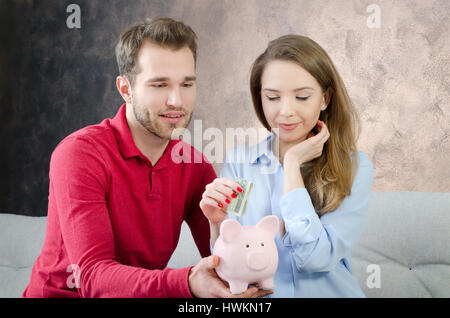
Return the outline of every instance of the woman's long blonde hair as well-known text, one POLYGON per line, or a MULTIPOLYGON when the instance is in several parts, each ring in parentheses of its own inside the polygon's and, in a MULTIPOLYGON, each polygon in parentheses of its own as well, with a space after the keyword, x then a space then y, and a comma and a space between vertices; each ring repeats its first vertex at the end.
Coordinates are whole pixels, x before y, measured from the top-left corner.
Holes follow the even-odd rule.
POLYGON ((323 151, 321 156, 305 164, 300 170, 307 190, 312 200, 316 213, 320 216, 337 209, 345 197, 351 194, 351 190, 358 163, 356 143, 360 133, 360 121, 347 92, 344 84, 328 54, 315 42, 307 37, 296 35, 286 35, 269 42, 267 49, 255 61, 252 67, 250 81, 250 88, 255 111, 262 124, 271 132, 271 128, 264 115, 261 98, 261 77, 268 62, 275 60, 282 60, 296 63, 311 74, 320 84, 323 93, 330 89, 331 95, 327 108, 320 113, 319 119, 326 123, 330 133, 330 137, 324 145, 323 151))

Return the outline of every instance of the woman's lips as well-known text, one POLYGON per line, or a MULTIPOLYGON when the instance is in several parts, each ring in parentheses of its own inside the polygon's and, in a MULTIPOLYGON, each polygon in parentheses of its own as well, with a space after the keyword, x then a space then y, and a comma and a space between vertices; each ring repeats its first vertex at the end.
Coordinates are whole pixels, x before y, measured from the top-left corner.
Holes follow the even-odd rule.
POLYGON ((292 124, 280 124, 278 125, 280 129, 287 130, 292 130, 296 128, 297 128, 297 126, 301 123, 296 123, 292 124))

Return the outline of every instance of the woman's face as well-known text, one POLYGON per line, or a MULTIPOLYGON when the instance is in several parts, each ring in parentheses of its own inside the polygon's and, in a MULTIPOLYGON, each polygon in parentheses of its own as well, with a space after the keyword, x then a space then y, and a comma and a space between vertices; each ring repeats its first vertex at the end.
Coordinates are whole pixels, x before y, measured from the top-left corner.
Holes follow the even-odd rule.
POLYGON ((299 143, 306 139, 309 133, 316 125, 320 115, 320 111, 326 108, 324 95, 319 84, 313 76, 297 64, 287 61, 275 60, 270 62, 266 65, 261 78, 261 94, 263 110, 265 117, 271 128, 279 128, 278 135, 281 142, 286 143, 299 143), (320 106, 325 105, 325 108, 320 106))

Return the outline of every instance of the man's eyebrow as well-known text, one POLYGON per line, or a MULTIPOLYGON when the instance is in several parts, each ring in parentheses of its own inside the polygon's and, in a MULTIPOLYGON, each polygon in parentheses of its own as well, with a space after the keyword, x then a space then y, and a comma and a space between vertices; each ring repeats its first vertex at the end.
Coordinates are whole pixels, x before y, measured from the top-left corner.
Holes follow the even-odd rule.
POLYGON ((155 82, 164 82, 169 81, 169 78, 167 77, 152 77, 154 78, 150 78, 145 81, 146 83, 155 82))
MULTIPOLYGON (((154 77, 146 80, 145 83, 158 82, 166 82, 170 81, 170 78, 168 77, 154 77)), ((194 81, 196 80, 196 76, 186 76, 184 79, 184 81, 194 81)))
MULTIPOLYGON (((299 87, 301 88, 297 88, 293 90, 295 92, 307 89, 315 90, 311 87, 299 87)), ((264 91, 275 92, 279 92, 278 90, 269 88, 265 88, 265 89, 262 90, 264 91)))
POLYGON ((186 76, 185 79, 185 81, 196 81, 196 76, 186 76))

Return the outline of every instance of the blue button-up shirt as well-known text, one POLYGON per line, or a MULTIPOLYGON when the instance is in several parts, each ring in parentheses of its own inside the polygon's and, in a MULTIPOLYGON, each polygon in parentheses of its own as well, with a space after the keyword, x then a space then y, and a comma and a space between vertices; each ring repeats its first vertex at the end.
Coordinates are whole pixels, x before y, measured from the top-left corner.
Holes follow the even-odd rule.
POLYGON ((347 196, 336 210, 319 217, 316 213, 306 188, 297 188, 284 195, 284 171, 279 161, 270 149, 272 135, 258 144, 250 147, 236 148, 228 152, 220 175, 234 180, 239 177, 253 182, 253 189, 248 200, 247 213, 241 217, 229 214, 228 217, 236 219, 243 225, 255 225, 262 217, 272 214, 284 219, 286 234, 282 238, 279 232, 275 238, 279 256, 279 265, 274 277, 275 284, 273 297, 365 297, 357 281, 352 274, 351 261, 351 250, 362 232, 365 224, 365 214, 372 187, 374 169, 371 161, 365 153, 358 151, 359 160, 357 172, 351 190, 351 195, 347 196))

